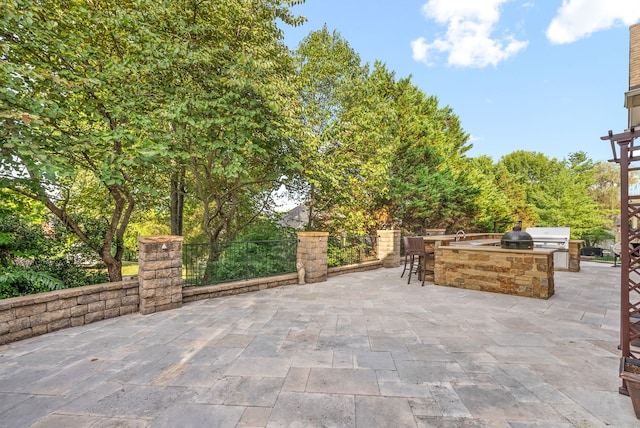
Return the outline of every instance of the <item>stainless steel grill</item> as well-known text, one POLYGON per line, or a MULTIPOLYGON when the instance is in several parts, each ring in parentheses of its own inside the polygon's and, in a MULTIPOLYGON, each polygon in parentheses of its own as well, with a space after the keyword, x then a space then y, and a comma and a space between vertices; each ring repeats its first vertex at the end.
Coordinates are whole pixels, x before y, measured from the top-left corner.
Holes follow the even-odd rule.
POLYGON ((530 234, 534 242, 534 248, 556 249, 559 250, 554 253, 554 262, 555 268, 568 269, 569 259, 568 254, 570 235, 570 227, 531 227, 526 229, 526 232, 530 234))
POLYGON ((553 248, 569 250, 570 231, 570 227, 531 227, 526 229, 526 232, 530 234, 534 242, 534 248, 553 248))

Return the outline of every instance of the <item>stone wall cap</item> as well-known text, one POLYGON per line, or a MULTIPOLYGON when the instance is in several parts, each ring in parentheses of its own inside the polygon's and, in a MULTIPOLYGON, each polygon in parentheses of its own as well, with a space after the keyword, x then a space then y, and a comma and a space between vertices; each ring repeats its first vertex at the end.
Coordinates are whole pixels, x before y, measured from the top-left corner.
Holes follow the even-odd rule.
POLYGON ((327 237, 329 236, 329 232, 297 232, 297 235, 301 237, 327 237))
POLYGON ((555 248, 551 249, 547 248, 521 249, 505 249, 498 246, 468 245, 452 245, 450 246, 442 246, 438 247, 438 250, 451 251, 485 252, 508 253, 513 253, 535 255, 545 255, 554 253, 561 250, 555 248))
POLYGON ((138 243, 163 243, 180 241, 184 240, 182 236, 172 235, 165 235, 161 236, 138 236, 138 243))

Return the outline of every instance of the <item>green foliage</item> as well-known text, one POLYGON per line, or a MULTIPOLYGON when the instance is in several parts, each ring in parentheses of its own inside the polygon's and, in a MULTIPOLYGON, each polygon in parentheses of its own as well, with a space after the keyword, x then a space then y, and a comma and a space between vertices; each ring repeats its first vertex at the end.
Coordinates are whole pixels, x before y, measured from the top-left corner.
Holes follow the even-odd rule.
POLYGON ((238 234, 238 239, 244 241, 266 241, 271 240, 294 239, 296 238, 295 232, 288 228, 279 225, 277 218, 270 218, 262 217, 246 227, 245 230, 238 234))
POLYGON ((475 201, 477 212, 476 217, 466 218, 467 224, 463 224, 464 230, 474 230, 488 232, 494 232, 494 222, 505 222, 496 225, 498 233, 509 229, 520 219, 519 215, 523 210, 518 207, 518 199, 510 195, 509 188, 513 185, 508 174, 502 169, 496 166, 488 156, 481 156, 471 160, 470 168, 470 175, 481 191, 475 201))
MULTIPOLYGON (((56 263, 71 245, 86 258, 101 258, 108 268, 111 280, 120 279, 122 259, 135 257, 138 235, 167 234, 172 176, 184 172, 185 239, 191 241, 268 240, 288 235, 263 218, 273 205, 273 192, 284 184, 310 207, 310 229, 363 234, 389 226, 419 232, 426 228, 490 230, 495 220, 522 220, 526 225, 571 227, 573 238, 610 229, 619 206, 617 169, 609 163, 595 163, 579 151, 560 161, 535 152, 515 151, 495 163, 489 158, 468 159, 469 138, 455 112, 418 88, 407 78, 399 78, 382 63, 365 64, 340 34, 324 28, 310 33, 293 54, 284 44, 280 25, 300 25, 305 19, 291 14, 291 7, 301 1, 205 0, 187 5, 177 1, 10 0, 3 3, 0 26, 0 262, 9 267, 17 257, 38 260, 58 277, 81 278, 81 274, 56 263), (27 221, 14 224, 10 214, 20 211, 27 221), (59 222, 48 221, 45 210, 53 214, 59 222)), ((228 273, 247 268, 247 260, 262 251, 258 244, 238 256, 228 250, 218 251, 209 263, 223 263, 228 273)), ((32 282, 48 287, 52 283, 32 278, 32 282)))
POLYGON ((184 51, 170 57, 171 65, 161 78, 172 89, 166 99, 165 118, 168 124, 173 161, 186 167, 193 180, 187 186, 203 206, 201 228, 211 242, 234 239, 236 233, 271 204, 271 196, 291 167, 291 149, 296 143, 297 125, 294 119, 296 107, 294 85, 296 81, 292 61, 276 23, 277 18, 293 26, 300 21, 290 15, 283 1, 262 2, 233 0, 228 2, 202 2, 191 10, 174 9, 172 18, 179 31, 173 31, 172 37, 184 46, 184 51))
POLYGON ((296 272, 296 237, 292 230, 279 226, 275 219, 262 217, 249 226, 240 234, 237 240, 230 242, 219 242, 212 244, 186 244, 183 248, 187 275, 186 284, 203 285, 235 280, 292 272, 296 272))
POLYGON ((236 241, 232 243, 220 244, 215 245, 220 252, 215 259, 207 261, 204 277, 204 283, 214 283, 266 276, 283 273, 296 272, 296 262, 295 241, 290 240, 284 241, 273 241, 236 241))
POLYGON ((82 257, 82 247, 75 245, 71 246, 67 245, 67 232, 55 221, 39 224, 31 222, 29 218, 22 218, 15 215, 7 215, 0 218, 0 298, 12 297, 109 281, 109 276, 98 271, 90 271, 66 259, 70 251, 77 257, 82 257))
POLYGON ((389 203, 392 207, 393 216, 398 219, 404 229, 418 232, 425 228, 461 228, 466 220, 476 217, 477 207, 475 202, 481 191, 474 177, 469 160, 463 156, 468 149, 468 136, 462 129, 459 120, 448 107, 440 108, 436 97, 428 97, 406 79, 398 82, 395 86, 395 107, 397 116, 394 157, 392 162, 391 189, 389 203))
MULTIPOLYGON (((517 151, 503 157, 498 164, 509 173, 512 190, 510 194, 519 204, 513 208, 521 210, 516 214, 527 223, 538 226, 552 226, 570 227, 572 238, 575 239, 592 230, 612 225, 609 213, 590 193, 599 186, 596 173, 596 165, 582 152, 573 153, 565 160, 550 159, 541 153, 517 151)), ((502 187, 505 191, 509 192, 508 188, 502 187)))
POLYGON ((20 2, 11 0, 4 3, 0 18, 3 58, 0 69, 0 108, 3 123, 0 185, 22 195, 41 202, 83 242, 101 256, 115 279, 119 279, 118 273, 122 250, 120 244, 135 204, 136 192, 144 188, 144 171, 158 167, 167 149, 162 140, 153 139, 150 129, 159 128, 152 89, 144 83, 159 65, 153 60, 154 46, 163 43, 149 28, 151 2, 115 2, 87 3, 83 1, 62 2, 54 0, 20 2), (77 219, 100 218, 103 212, 105 222, 99 235, 79 224, 77 219), (96 205, 88 204, 96 198, 77 198, 88 195, 99 195, 96 205), (111 252, 112 245, 116 246, 115 257, 111 252))
POLYGON ((591 229, 582 233, 579 238, 580 239, 585 241, 585 247, 595 247, 604 242, 614 240, 616 236, 601 227, 598 228, 591 229))
POLYGON ((0 299, 15 297, 60 289, 65 288, 63 281, 56 278, 45 272, 28 269, 16 266, 9 268, 4 268, 0 273, 0 299))
POLYGON ((33 258, 50 252, 50 247, 41 225, 26 222, 14 215, 8 215, 0 217, 0 266, 6 266, 12 263, 12 260, 18 258, 33 258))
POLYGON ((0 121, 2 125, 0 160, 0 186, 41 202, 106 263, 112 280, 120 280, 126 230, 138 204, 144 203, 148 195, 167 194, 168 180, 157 180, 177 165, 191 167, 193 174, 192 190, 204 204, 202 226, 213 241, 224 231, 229 238, 268 204, 270 194, 290 165, 289 148, 295 141, 292 62, 276 22, 297 26, 305 19, 293 16, 288 8, 301 1, 202 1, 185 6, 183 2, 123 1, 86 2, 79 0, 10 1, 3 3, 0 26, 3 59, 0 65, 0 121))
POLYGON ((339 232, 366 233, 376 229, 382 222, 387 222, 385 203, 389 197, 389 182, 394 140, 393 132, 396 115, 391 97, 394 85, 394 76, 380 63, 375 63, 372 71, 368 65, 361 65, 359 57, 338 32, 329 32, 325 26, 322 30, 310 33, 296 50, 296 59, 300 76, 303 111, 302 122, 305 127, 307 137, 304 141, 304 150, 300 155, 301 171, 299 175, 298 190, 306 200, 310 209, 310 228, 339 232))
POLYGON ((436 97, 426 95, 406 79, 398 79, 377 62, 372 70, 360 64, 360 58, 337 32, 330 33, 326 27, 309 35, 297 49, 296 56, 302 85, 301 98, 304 109, 302 119, 308 135, 301 158, 300 191, 304 194, 311 211, 311 228, 333 231, 347 230, 355 232, 393 225, 418 232, 426 228, 492 230, 494 221, 503 220, 539 225, 565 225, 571 227, 575 237, 584 231, 607 222, 601 214, 601 206, 587 195, 599 187, 594 181, 595 164, 583 152, 571 153, 566 161, 550 159, 540 153, 517 151, 494 163, 490 158, 468 159, 465 154, 471 146, 458 118, 449 107, 440 107, 436 97))
POLYGON ((327 246, 327 263, 329 268, 342 266, 359 263, 366 261, 375 260, 375 255, 374 240, 367 236, 344 236, 329 236, 327 246))
MULTIPOLYGON (((21 217, 35 223, 41 223, 47 216, 47 209, 42 203, 13 192, 8 189, 0 187, 0 218, 13 215, 19 212, 21 217)), ((1 155, 0 156, 0 175, 2 170, 1 155)))
POLYGON ((105 272, 91 271, 63 259, 55 259, 51 260, 38 260, 27 268, 15 265, 0 267, 0 299, 63 289, 108 282, 109 278, 105 272))

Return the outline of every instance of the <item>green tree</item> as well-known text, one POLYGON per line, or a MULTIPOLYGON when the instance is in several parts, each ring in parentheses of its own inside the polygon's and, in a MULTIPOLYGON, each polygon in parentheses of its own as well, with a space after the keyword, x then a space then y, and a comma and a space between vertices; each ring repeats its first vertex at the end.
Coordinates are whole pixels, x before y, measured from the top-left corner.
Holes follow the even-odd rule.
POLYGON ((458 118, 449 107, 440 108, 436 97, 428 97, 407 79, 396 81, 395 75, 379 62, 375 63, 372 70, 360 64, 360 58, 337 32, 330 33, 325 26, 321 31, 311 33, 298 48, 297 55, 303 89, 304 122, 309 133, 303 158, 303 189, 311 209, 310 224, 327 229, 362 231, 400 222, 406 228, 465 226, 465 218, 473 218, 476 210, 474 203, 479 191, 468 168, 469 162, 463 155, 469 147, 467 134, 463 131, 458 118))
POLYGON ((134 210, 138 193, 147 191, 167 146, 153 130, 159 128, 154 116, 157 88, 146 83, 158 67, 162 67, 165 41, 152 31, 156 27, 153 14, 159 4, 146 1, 109 1, 96 3, 83 1, 10 1, 3 3, 3 12, 0 16, 0 38, 3 60, 0 64, 0 120, 2 124, 0 170, 0 186, 42 203, 85 244, 91 247, 103 260, 113 281, 121 279, 122 242, 129 221, 134 210), (87 201, 75 200, 78 180, 87 180, 102 198, 103 220, 96 223, 74 211, 77 207, 87 207, 87 201), (98 225, 98 239, 90 230, 98 225))
POLYGON ((185 168, 191 181, 184 186, 202 203, 201 227, 211 243, 221 239, 232 240, 239 231, 254 220, 271 205, 273 194, 292 167, 297 137, 295 75, 291 56, 283 41, 276 20, 292 25, 298 25, 302 20, 291 15, 284 1, 246 1, 235 0, 227 2, 207 1, 195 3, 183 11, 178 4, 172 14, 173 35, 184 48, 180 57, 176 57, 162 78, 172 93, 165 99, 167 128, 171 139, 172 161, 185 168))
POLYGON ((531 224, 538 226, 555 226, 570 227, 572 238, 579 238, 583 234, 596 228, 601 228, 607 224, 606 213, 588 192, 595 186, 595 163, 588 158, 583 152, 571 153, 566 160, 549 159, 543 153, 517 151, 503 157, 500 164, 509 171, 515 182, 521 188, 525 195, 527 207, 531 210, 534 216, 530 218, 531 224))
POLYGON ((295 53, 296 62, 300 79, 300 98, 303 109, 301 119, 306 135, 300 159, 301 167, 297 190, 309 208, 309 228, 321 228, 340 229, 344 220, 353 225, 354 212, 350 211, 353 187, 359 180, 365 180, 364 175, 357 176, 362 171, 361 164, 363 140, 365 136, 361 128, 367 124, 354 118, 359 113, 367 114, 366 108, 371 106, 358 90, 364 87, 368 72, 361 64, 360 58, 337 31, 330 32, 325 25, 321 30, 310 33, 300 44, 295 53))
POLYGON ((67 259, 69 247, 66 237, 68 233, 60 223, 54 219, 48 220, 44 218, 37 220, 20 212, 5 213, 0 218, 0 299, 71 287, 104 282, 109 279, 103 273, 87 270, 67 259))
MULTIPOLYGON (((602 161, 595 164, 593 171, 594 181, 592 185, 589 189, 589 193, 594 200, 607 211, 608 214, 615 214, 619 213, 620 207, 620 170, 618 165, 614 163, 602 161)), ((630 184, 635 185, 637 180, 630 184)))
POLYGON ((440 108, 437 97, 427 96, 407 79, 397 82, 394 95, 394 106, 396 114, 394 154, 392 161, 390 203, 392 216, 399 219, 403 228, 417 232, 425 228, 461 228, 467 225, 466 220, 476 217, 478 207, 475 202, 480 193, 480 189, 474 181, 469 161, 463 154, 470 148, 467 134, 463 131, 459 119, 449 107, 440 108))
POLYGON ((387 198, 389 189, 389 176, 393 138, 392 131, 394 114, 389 99, 385 94, 394 76, 380 63, 376 63, 372 72, 361 78, 352 80, 340 90, 343 96, 341 110, 336 121, 323 136, 324 142, 320 165, 316 165, 313 176, 309 175, 310 180, 316 179, 320 186, 316 187, 315 204, 323 208, 317 214, 323 228, 332 231, 347 231, 351 234, 359 235, 372 232, 379 227, 378 213, 382 202, 387 198))
POLYGON ((480 189, 480 193, 476 199, 477 211, 476 217, 472 219, 471 229, 483 231, 494 231, 494 222, 501 222, 495 224, 498 233, 512 227, 521 218, 522 206, 524 202, 521 198, 515 198, 519 193, 522 197, 524 193, 509 191, 514 184, 510 181, 510 177, 504 170, 495 165, 489 156, 481 156, 472 159, 471 174, 480 189))
MULTIPOLYGON (((204 207, 203 229, 213 241, 224 230, 228 237, 264 207, 290 159, 288 146, 293 144, 292 63, 275 20, 294 25, 302 21, 289 13, 289 5, 301 1, 203 1, 194 3, 138 1, 26 1, 8 0, 0 17, 0 40, 3 60, 0 64, 0 120, 2 124, 0 162, 0 187, 39 201, 103 259, 112 281, 120 280, 125 232, 140 200, 159 190, 168 195, 166 176, 183 167, 191 169, 196 192, 204 207)), ((178 176, 173 190, 182 190, 178 176)), ((178 212, 179 200, 172 207, 178 212)))

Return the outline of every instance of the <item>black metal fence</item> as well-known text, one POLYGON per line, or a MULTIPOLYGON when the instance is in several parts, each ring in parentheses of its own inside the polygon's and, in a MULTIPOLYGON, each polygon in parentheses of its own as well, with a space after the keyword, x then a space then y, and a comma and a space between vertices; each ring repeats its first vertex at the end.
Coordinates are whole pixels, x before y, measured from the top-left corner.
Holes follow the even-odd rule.
POLYGON ((363 236, 328 236, 328 243, 327 253, 328 261, 328 267, 336 267, 359 263, 366 261, 377 260, 376 247, 377 240, 376 235, 365 235, 363 236))
POLYGON ((297 242, 296 238, 287 240, 252 241, 240 242, 227 242, 211 244, 183 244, 183 274, 185 286, 199 286, 275 275, 296 272, 296 262, 297 242))

